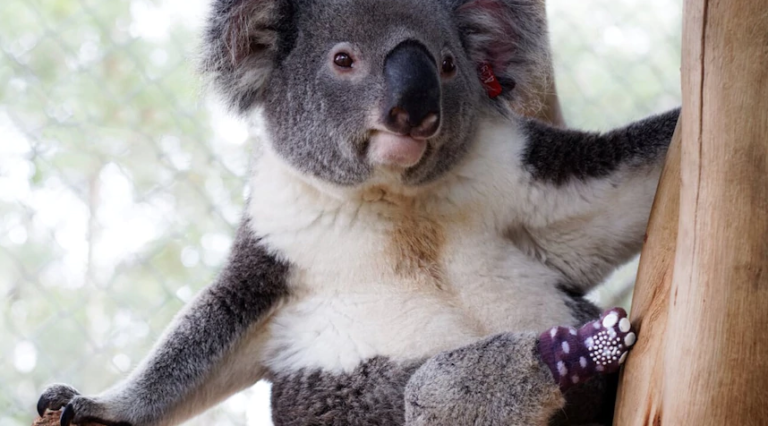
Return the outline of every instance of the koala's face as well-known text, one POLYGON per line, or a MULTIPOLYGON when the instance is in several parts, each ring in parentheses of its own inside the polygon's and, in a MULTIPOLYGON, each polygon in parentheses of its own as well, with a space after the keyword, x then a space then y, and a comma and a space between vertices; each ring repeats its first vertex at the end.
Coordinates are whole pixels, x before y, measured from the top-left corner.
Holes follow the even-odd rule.
POLYGON ((512 91, 525 80, 520 63, 526 63, 526 37, 516 36, 521 26, 513 20, 516 11, 519 19, 540 32, 529 36, 528 50, 546 53, 543 20, 538 0, 467 0, 218 0, 207 35, 208 50, 204 69, 213 75, 218 87, 241 112, 247 113, 254 105, 263 109, 274 150, 299 171, 335 184, 348 186, 364 184, 378 167, 397 173, 404 185, 419 185, 436 179, 460 160, 470 144, 479 113, 495 102, 510 101, 512 91), (479 80, 478 67, 486 63, 493 66, 507 96, 491 102, 479 80))
POLYGON ((365 182, 375 166, 402 170, 404 181, 417 183, 436 176, 459 158, 469 142, 481 92, 475 68, 463 50, 457 31, 446 9, 430 0, 319 0, 301 4, 296 12, 296 38, 294 47, 273 71, 265 90, 265 111, 275 150, 301 171, 338 184, 351 185, 365 182))

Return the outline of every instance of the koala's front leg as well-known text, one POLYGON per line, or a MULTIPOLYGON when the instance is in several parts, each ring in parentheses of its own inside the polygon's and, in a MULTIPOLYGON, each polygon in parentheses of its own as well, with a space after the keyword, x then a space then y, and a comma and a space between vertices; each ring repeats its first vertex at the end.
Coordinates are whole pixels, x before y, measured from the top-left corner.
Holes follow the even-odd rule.
POLYGON ((615 309, 605 313, 600 319, 589 323, 577 330, 567 327, 556 327, 540 335, 533 333, 507 333, 494 336, 477 343, 440 354, 426 361, 413 375, 406 386, 405 395, 406 425, 411 426, 442 425, 479 425, 543 426, 549 424, 566 403, 566 396, 577 394, 575 387, 587 386, 598 392, 602 386, 601 382, 588 381, 593 375, 616 371, 634 340, 623 310, 615 309))
POLYGON ((92 422, 112 426, 151 426, 176 424, 204 410, 227 396, 252 384, 261 378, 262 368, 258 363, 262 334, 260 329, 265 319, 287 292, 285 282, 289 267, 269 254, 252 233, 246 221, 241 226, 233 246, 228 265, 214 284, 207 288, 177 318, 148 358, 122 383, 101 394, 91 397, 82 396, 74 388, 64 385, 52 385, 40 397, 37 408, 41 415, 48 409, 57 410, 63 408, 61 419, 62 426, 92 422))
POLYGON ((563 274, 573 292, 585 294, 596 285, 604 281, 607 275, 638 253, 642 245, 651 208, 667 150, 677 124, 680 109, 662 113, 603 134, 555 128, 530 120, 523 125, 527 145, 513 163, 522 177, 509 192, 519 191, 510 200, 526 199, 524 203, 516 202, 511 208, 517 210, 519 222, 509 224, 517 243, 534 247, 537 255, 545 257, 549 266, 563 274))
POLYGON ((431 358, 415 372, 406 386, 405 395, 406 426, 467 425, 506 425, 535 426, 546 425, 553 413, 565 406, 565 400, 551 373, 537 354, 537 333, 505 333, 459 349, 445 352, 431 358))

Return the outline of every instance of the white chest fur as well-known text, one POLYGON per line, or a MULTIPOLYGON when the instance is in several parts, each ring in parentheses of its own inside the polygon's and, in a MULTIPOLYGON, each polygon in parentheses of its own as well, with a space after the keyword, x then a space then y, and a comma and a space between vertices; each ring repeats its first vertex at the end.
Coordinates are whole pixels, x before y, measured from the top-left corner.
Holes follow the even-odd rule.
POLYGON ((555 286, 560 278, 557 272, 528 257, 503 236, 514 219, 516 202, 524 202, 525 194, 509 193, 524 176, 512 166, 520 147, 509 134, 515 130, 506 127, 505 143, 480 140, 463 164, 437 186, 420 194, 395 194, 380 184, 357 190, 329 189, 298 176, 266 147, 258 159, 251 185, 250 217, 255 233, 295 267, 290 280, 292 296, 270 321, 264 364, 279 371, 316 367, 333 371, 348 371, 365 359, 379 355, 399 359, 419 358, 466 344, 488 335, 506 331, 539 330, 573 320, 555 286))

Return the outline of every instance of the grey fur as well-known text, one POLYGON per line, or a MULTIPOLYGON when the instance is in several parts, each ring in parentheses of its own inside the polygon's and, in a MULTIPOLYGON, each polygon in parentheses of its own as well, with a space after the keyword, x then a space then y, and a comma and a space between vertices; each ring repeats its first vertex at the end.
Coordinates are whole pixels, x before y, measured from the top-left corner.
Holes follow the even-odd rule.
POLYGON ((40 417, 44 414, 46 409, 59 410, 65 406, 74 398, 80 394, 74 387, 64 384, 53 384, 48 386, 39 398, 36 408, 40 417))
POLYGON ((470 58, 476 63, 489 63, 503 88, 500 98, 512 105, 532 112, 542 106, 537 104, 540 98, 539 93, 548 84, 546 80, 551 62, 545 9, 541 1, 519 0, 497 0, 483 1, 451 0, 455 9, 456 21, 466 49, 470 58))
MULTIPOLYGON (((350 373, 338 374, 317 370, 289 373, 271 372, 273 423, 277 426, 320 425, 461 425, 460 418, 482 418, 487 421, 479 424, 500 424, 521 412, 528 413, 546 408, 540 415, 554 425, 579 425, 598 420, 609 425, 615 389, 611 393, 605 377, 596 377, 581 385, 570 389, 564 396, 565 404, 561 410, 549 409, 526 399, 551 393, 554 383, 548 368, 533 352, 537 336, 533 332, 497 336, 467 347, 437 355, 432 359, 398 363, 381 356, 367 360, 350 373), (475 389, 474 398, 456 407, 451 400, 442 400, 458 386, 475 389), (486 388, 494 386, 503 390, 503 400, 494 400, 495 392, 486 388), (459 416, 451 423, 443 423, 444 419, 455 414, 459 416), (442 414, 442 410, 453 405, 456 412, 442 414), (405 418, 406 404, 411 414, 407 423, 405 418), (504 410, 484 413, 502 405, 504 410), (403 399, 407 388, 411 400, 403 399), (424 401, 433 401, 433 405, 424 405, 424 401)), ((578 320, 574 325, 580 325, 598 317, 600 311, 586 299, 565 293, 566 302, 578 320)), ((519 421, 527 419, 524 414, 519 421)))
POLYGON ((301 371, 286 375, 275 371, 269 378, 273 382, 272 395, 273 423, 277 426, 308 425, 400 425, 404 423, 403 389, 411 376, 421 362, 397 363, 382 357, 376 357, 361 364, 354 371, 344 374, 334 374, 318 370, 310 371, 301 371))
POLYGON ((442 84, 441 134, 430 140, 430 154, 406 174, 405 179, 412 182, 422 182, 448 168, 465 151, 480 99, 479 84, 474 68, 461 50, 461 42, 451 23, 450 13, 435 0, 415 2, 408 0, 394 0, 390 2, 334 0, 305 2, 296 17, 298 36, 297 46, 277 67, 266 90, 265 113, 273 139, 281 141, 273 147, 299 170, 341 185, 360 184, 369 177, 372 170, 366 159, 369 117, 385 96, 383 65, 388 52, 403 41, 414 38, 427 48, 434 57, 441 58, 445 47, 454 54, 459 71, 454 78, 442 84), (369 72, 361 81, 352 83, 332 77, 325 67, 327 52, 335 43, 353 41, 366 55, 369 72))
MULTIPOLYGON (((553 426, 578 425, 611 425, 617 378, 613 376, 599 376, 571 389, 563 395, 553 384, 551 373, 536 352, 537 335, 533 333, 508 333, 491 337, 475 344, 437 355, 423 364, 409 381, 405 391, 406 426, 444 425, 511 425, 532 426, 549 424, 553 426)), ((580 325, 596 318, 600 311, 586 299, 566 295, 568 303, 578 321, 575 325, 580 325)))
POLYGON ((443 425, 513 425, 526 426, 547 425, 554 413, 564 406, 565 401, 549 370, 538 357, 536 350, 537 335, 533 333, 518 333, 497 335, 466 347, 440 354, 427 361, 412 377, 405 389, 406 413, 406 423, 410 426, 443 425))
POLYGON ((605 178, 620 167, 638 167, 650 164, 658 164, 658 159, 664 157, 679 116, 680 110, 676 109, 671 111, 644 119, 623 128, 617 129, 602 135, 574 130, 556 129, 534 120, 526 120, 525 129, 529 139, 529 144, 524 155, 524 161, 533 175, 538 179, 560 185, 574 179, 583 180, 605 178))
POLYGON ((384 97, 383 63, 388 51, 405 40, 414 40, 425 46, 433 57, 441 59, 446 52, 454 56, 458 71, 455 77, 442 82, 441 134, 431 139, 425 159, 405 173, 403 181, 415 185, 429 182, 437 178, 459 161, 467 150, 477 113, 486 108, 500 108, 512 100, 533 98, 527 94, 539 90, 532 81, 541 79, 542 69, 549 64, 544 4, 535 0, 454 1, 436 0, 394 0, 386 2, 370 0, 220 0, 214 4, 206 35, 201 69, 228 104, 245 115, 253 107, 264 108, 276 150, 301 171, 341 185, 357 185, 369 177, 372 170, 365 157, 369 134, 367 124, 372 110, 384 97), (329 49, 339 42, 352 42, 364 52, 367 74, 353 82, 335 78, 327 67, 329 49), (481 62, 491 62, 505 90, 503 96, 493 100, 488 99, 480 84, 477 69, 481 62))
POLYGON ((276 63, 286 56, 293 46, 294 42, 292 2, 288 1, 262 0, 220 0, 213 2, 203 40, 204 49, 201 56, 199 67, 202 73, 206 75, 215 89, 220 93, 230 108, 236 111, 245 112, 255 103, 263 100, 263 88, 268 81, 276 63))
POLYGON ((79 396, 73 388, 56 384, 44 392, 38 404, 38 411, 43 412, 46 408, 57 409, 67 404, 64 415, 70 415, 73 423, 93 421, 107 425, 152 425, 161 423, 174 414, 175 407, 183 400, 190 397, 237 345, 253 324, 265 318, 287 293, 285 282, 289 267, 266 250, 253 235, 246 219, 240 226, 227 264, 215 283, 205 289, 175 320, 175 325, 155 347, 154 351, 125 382, 93 398, 79 396))

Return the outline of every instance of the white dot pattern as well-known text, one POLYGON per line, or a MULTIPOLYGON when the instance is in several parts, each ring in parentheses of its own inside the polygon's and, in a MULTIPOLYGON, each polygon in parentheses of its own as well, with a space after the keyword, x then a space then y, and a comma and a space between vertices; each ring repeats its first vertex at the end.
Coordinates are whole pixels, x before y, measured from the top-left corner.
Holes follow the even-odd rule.
POLYGON ((624 333, 628 332, 630 330, 631 326, 630 321, 626 318, 624 318, 620 320, 619 325, 619 330, 624 333))
POLYGON ((571 327, 555 327, 542 333, 539 348, 543 356, 543 360, 547 363, 560 387, 564 390, 578 383, 582 383, 594 375, 604 373, 616 371, 626 358, 629 349, 635 342, 636 338, 625 311, 618 307, 604 313, 600 319, 586 324, 577 330, 571 327))
POLYGON ((601 331, 585 340, 585 344, 589 352, 589 357, 596 365, 596 371, 603 371, 606 366, 620 364, 624 362, 628 349, 635 343, 636 337, 634 333, 630 332, 621 338, 618 333, 624 333, 630 330, 631 326, 627 318, 621 318, 615 313, 610 313, 604 317, 602 321, 595 321, 596 328, 605 327, 601 331))
POLYGON ((621 340, 617 337, 612 337, 605 329, 597 334, 593 345, 588 348, 591 359, 598 365, 603 365, 603 366, 615 363, 622 354, 621 350, 618 346, 621 340))
POLYGON ((618 321, 618 317, 615 313, 611 313, 604 318, 602 322, 603 327, 607 329, 609 329, 615 325, 618 321))
POLYGON ((632 346, 635 342, 636 340, 636 336, 634 333, 630 333, 626 335, 624 339, 624 343, 628 346, 632 346))

